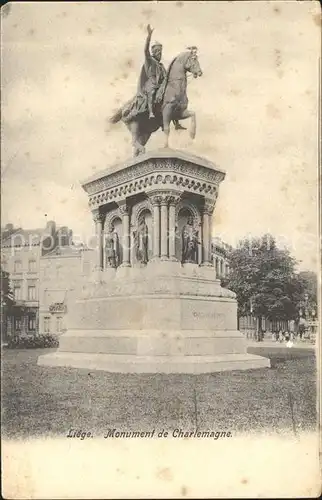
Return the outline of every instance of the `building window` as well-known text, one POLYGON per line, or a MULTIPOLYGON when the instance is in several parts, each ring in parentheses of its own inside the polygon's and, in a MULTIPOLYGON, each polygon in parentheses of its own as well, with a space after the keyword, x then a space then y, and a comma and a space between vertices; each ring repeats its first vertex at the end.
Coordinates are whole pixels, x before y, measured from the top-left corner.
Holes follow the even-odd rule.
POLYGON ((62 331, 62 319, 64 318, 60 317, 57 317, 56 320, 56 329, 57 333, 61 333, 62 331))
POLYGON ((15 317, 15 331, 17 332, 21 332, 22 328, 22 318, 20 317, 15 317))
POLYGON ((36 260, 32 259, 33 260, 29 260, 28 268, 30 272, 35 272, 37 269, 37 264, 36 260))
POLYGON ((34 313, 30 313, 28 316, 28 330, 33 332, 36 331, 36 314, 34 313))
POLYGON ((50 333, 50 319, 52 319, 48 316, 47 316, 45 317, 44 318, 44 333, 50 333))
POLYGON ((14 272, 21 272, 22 270, 22 261, 20 260, 15 260, 14 265, 14 272))
POLYGON ((20 284, 14 284, 14 297, 16 301, 22 300, 22 289, 20 284))
POLYGON ((29 301, 36 300, 37 296, 36 291, 36 286, 34 285, 29 285, 28 288, 28 299, 29 301))

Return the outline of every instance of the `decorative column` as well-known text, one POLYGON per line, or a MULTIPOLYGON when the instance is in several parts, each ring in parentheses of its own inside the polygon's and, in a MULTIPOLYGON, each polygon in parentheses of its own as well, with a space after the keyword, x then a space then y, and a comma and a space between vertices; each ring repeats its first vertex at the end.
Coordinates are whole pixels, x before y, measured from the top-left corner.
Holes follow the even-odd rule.
POLYGON ((168 259, 168 210, 167 197, 168 196, 165 195, 161 196, 161 259, 164 260, 168 259))
POLYGON ((202 218, 199 223, 199 231, 198 236, 199 234, 198 252, 198 264, 199 266, 202 265, 203 257, 203 248, 202 244, 203 240, 203 229, 202 218))
POLYGON ((153 259, 159 259, 160 257, 160 205, 161 197, 157 195, 153 196, 150 197, 153 208, 153 259))
POLYGON ((202 266, 212 266, 211 248, 212 232, 212 217, 215 205, 215 200, 209 200, 205 199, 205 204, 202 213, 203 240, 203 259, 202 266))
POLYGON ((178 195, 171 195, 168 197, 169 205, 169 229, 168 233, 169 237, 169 259, 173 261, 176 261, 175 249, 176 237, 176 205, 181 197, 178 195))
POLYGON ((207 211, 204 211, 202 215, 203 236, 203 265, 208 265, 210 264, 209 259, 209 244, 210 240, 209 235, 210 232, 209 227, 209 215, 207 211))
POLYGON ((122 216, 122 231, 123 235, 122 239, 123 253, 123 258, 122 267, 131 267, 130 258, 130 224, 129 209, 125 203, 119 205, 120 212, 122 216))
POLYGON ((98 270, 102 270, 104 266, 103 265, 103 230, 104 218, 103 214, 98 210, 100 209, 96 209, 92 211, 94 223, 95 223, 96 235, 98 248, 97 249, 97 256, 96 267, 98 270))

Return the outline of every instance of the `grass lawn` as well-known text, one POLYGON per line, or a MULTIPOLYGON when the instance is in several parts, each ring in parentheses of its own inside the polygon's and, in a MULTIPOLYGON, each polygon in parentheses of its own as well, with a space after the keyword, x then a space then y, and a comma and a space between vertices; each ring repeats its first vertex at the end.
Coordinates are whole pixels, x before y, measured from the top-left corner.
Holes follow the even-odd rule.
POLYGON ((198 375, 177 375, 118 374, 80 369, 36 366, 38 355, 50 352, 54 349, 2 350, 2 427, 3 437, 14 437, 66 435, 70 428, 86 430, 100 437, 111 427, 120 430, 151 430, 155 428, 194 430, 196 426, 201 430, 228 430, 236 432, 268 431, 273 430, 278 433, 313 429, 316 421, 316 376, 314 351, 270 350, 268 346, 250 347, 249 352, 266 355, 271 358, 272 368, 198 375))

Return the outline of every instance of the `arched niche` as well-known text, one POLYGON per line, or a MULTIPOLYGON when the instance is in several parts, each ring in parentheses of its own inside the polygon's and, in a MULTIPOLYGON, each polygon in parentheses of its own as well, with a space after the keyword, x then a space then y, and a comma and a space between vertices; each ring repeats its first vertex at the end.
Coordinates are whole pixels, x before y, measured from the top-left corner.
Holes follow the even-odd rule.
MULTIPOLYGON (((201 216, 199 211, 197 207, 191 203, 187 201, 183 201, 178 204, 176 212, 176 231, 175 254, 176 258, 180 261, 182 260, 182 234, 183 228, 187 223, 188 217, 192 217, 194 225, 197 227, 199 240, 201 242, 202 235, 201 232, 201 216)), ((201 264, 202 252, 202 247, 199 243, 197 254, 197 262, 201 264)))
POLYGON ((141 221, 144 219, 147 225, 148 229, 148 260, 151 260, 153 253, 153 215, 152 207, 150 201, 147 199, 143 201, 134 205, 132 209, 131 220, 131 260, 132 264, 138 263, 136 256, 136 252, 134 234, 138 229, 141 221))
POLYGON ((107 213, 105 217, 104 228, 104 233, 107 234, 111 229, 111 225, 114 224, 115 226, 115 221, 118 220, 122 221, 122 216, 119 208, 115 208, 115 209, 107 213))
POLYGON ((114 229, 118 235, 120 254, 120 259, 119 264, 123 263, 123 231, 122 216, 119 208, 118 208, 106 214, 104 226, 104 236, 103 240, 104 258, 105 263, 105 243, 107 234, 111 231, 111 226, 114 225, 114 229))

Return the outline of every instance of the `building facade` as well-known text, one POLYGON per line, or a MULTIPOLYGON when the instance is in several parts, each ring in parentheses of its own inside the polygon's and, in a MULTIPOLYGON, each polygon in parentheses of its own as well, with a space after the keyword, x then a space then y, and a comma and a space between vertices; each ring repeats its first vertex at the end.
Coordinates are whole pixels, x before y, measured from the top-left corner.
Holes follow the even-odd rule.
POLYGON ((72 245, 67 247, 59 247, 44 256, 40 260, 39 312, 39 328, 41 333, 48 334, 50 333, 59 335, 65 331, 67 326, 66 317, 70 305, 78 294, 81 286, 84 279, 88 279, 95 265, 95 252, 90 249, 82 247, 75 247, 72 245))
POLYGON ((229 252, 232 248, 231 246, 224 242, 218 237, 213 237, 211 246, 212 254, 213 265, 216 273, 216 277, 219 279, 227 278, 229 273, 229 262, 228 258, 229 252))
POLYGON ((39 295, 40 283, 40 261, 42 257, 51 252, 59 246, 68 246, 72 237, 71 231, 66 227, 61 227, 57 228, 55 222, 51 221, 43 228, 38 228, 27 230, 20 228, 16 228, 11 224, 7 224, 5 228, 1 230, 1 269, 9 273, 10 281, 10 287, 13 295, 14 301, 11 314, 6 318, 6 335, 11 336, 23 334, 35 334, 39 332, 39 307, 40 299, 39 295))

